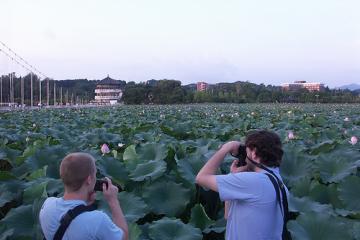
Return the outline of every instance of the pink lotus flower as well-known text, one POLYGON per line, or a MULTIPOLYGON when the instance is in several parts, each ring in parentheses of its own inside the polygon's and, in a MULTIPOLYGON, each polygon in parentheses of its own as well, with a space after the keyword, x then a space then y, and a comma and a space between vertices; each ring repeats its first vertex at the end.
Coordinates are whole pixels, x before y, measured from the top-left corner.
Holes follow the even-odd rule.
POLYGON ((101 152, 104 154, 110 153, 110 150, 107 144, 104 143, 101 147, 101 152))
POLYGON ((358 140, 359 139, 355 136, 352 136, 349 142, 349 143, 353 145, 357 144, 358 140))
POLYGON ((295 138, 295 136, 293 132, 291 131, 289 131, 288 134, 288 139, 291 140, 295 138))

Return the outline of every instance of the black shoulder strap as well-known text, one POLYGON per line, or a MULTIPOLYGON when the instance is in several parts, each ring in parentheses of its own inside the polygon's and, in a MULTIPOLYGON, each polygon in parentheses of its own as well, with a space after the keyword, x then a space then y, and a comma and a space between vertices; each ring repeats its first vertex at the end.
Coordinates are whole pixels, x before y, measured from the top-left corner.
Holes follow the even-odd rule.
POLYGON ((287 229, 286 225, 289 219, 288 201, 286 191, 283 182, 279 180, 279 179, 275 174, 273 175, 269 173, 264 173, 268 176, 272 183, 275 189, 277 197, 277 200, 279 204, 281 210, 283 214, 283 226, 282 239, 285 240, 290 240, 292 239, 291 235, 287 229), (280 195, 281 190, 282 200, 281 202, 280 195))
POLYGON ((284 218, 284 213, 282 204, 281 203, 280 193, 278 185, 275 179, 271 174, 267 173, 264 173, 268 176, 272 183, 276 192, 276 196, 277 200, 278 203, 280 208, 283 215, 284 218))
POLYGON ((79 215, 82 213, 95 210, 98 207, 94 204, 86 206, 87 205, 79 205, 70 210, 62 217, 60 221, 60 225, 55 234, 54 239, 55 240, 60 240, 62 239, 65 232, 72 221, 74 219, 79 215))

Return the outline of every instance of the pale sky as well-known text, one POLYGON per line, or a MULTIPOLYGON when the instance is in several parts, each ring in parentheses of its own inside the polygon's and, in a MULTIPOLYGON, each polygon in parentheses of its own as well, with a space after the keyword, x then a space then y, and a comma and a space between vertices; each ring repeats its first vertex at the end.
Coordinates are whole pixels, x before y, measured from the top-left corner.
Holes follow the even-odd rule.
MULTIPOLYGON (((109 74, 112 78, 138 82, 150 79, 174 79, 181 80, 183 84, 205 81, 210 83, 244 81, 276 85, 297 80, 304 80, 310 82, 320 82, 330 87, 334 87, 352 83, 360 83, 360 0, 304 0, 300 1, 282 0, 222 0, 88 0, 0 0, 0 40, 48 76, 57 80, 81 78, 102 79, 109 74)), ((20 74, 27 74, 0 53, 0 74, 16 71, 20 74)))

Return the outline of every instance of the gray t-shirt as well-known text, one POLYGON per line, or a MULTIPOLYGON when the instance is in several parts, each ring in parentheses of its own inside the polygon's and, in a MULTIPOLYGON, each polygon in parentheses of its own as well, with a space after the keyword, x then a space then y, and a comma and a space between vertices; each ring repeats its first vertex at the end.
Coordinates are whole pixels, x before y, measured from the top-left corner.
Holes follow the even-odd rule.
MULTIPOLYGON (((93 240, 97 239, 116 240, 121 240, 123 237, 123 231, 112 222, 108 215, 101 211, 95 210, 89 212, 85 212, 77 216, 71 223, 65 233, 63 239, 68 240, 89 239, 93 240)), ((46 239, 52 240, 60 224, 61 217, 69 210, 81 204, 86 205, 85 201, 79 200, 65 200, 62 198, 51 197, 46 199, 41 209, 39 217, 42 230, 46 239)))
MULTIPOLYGON (((281 240, 283 224, 283 215, 276 198, 276 193, 273 184, 265 173, 263 169, 261 172, 244 172, 232 174, 215 176, 221 201, 230 201, 226 230, 226 240, 257 240, 261 239, 272 240, 281 240)), ((277 176, 281 179, 278 168, 270 168, 277 176)))

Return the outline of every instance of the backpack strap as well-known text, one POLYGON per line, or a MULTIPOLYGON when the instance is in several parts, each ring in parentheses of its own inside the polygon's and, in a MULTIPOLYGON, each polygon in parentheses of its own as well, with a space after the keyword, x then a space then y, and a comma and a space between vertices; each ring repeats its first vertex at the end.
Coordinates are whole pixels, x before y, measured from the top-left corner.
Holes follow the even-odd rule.
POLYGON ((283 182, 279 180, 279 179, 275 174, 265 173, 268 176, 272 183, 275 189, 278 203, 282 212, 283 216, 283 224, 282 239, 285 240, 291 240, 292 238, 290 233, 288 230, 286 225, 289 219, 288 201, 286 191, 283 182), (281 192, 282 197, 280 200, 280 190, 281 192))
POLYGON ((72 221, 74 219, 79 215, 82 213, 90 211, 96 210, 97 207, 96 204, 85 206, 87 205, 79 205, 69 210, 68 211, 67 213, 63 215, 60 221, 60 225, 56 232, 54 236, 54 240, 62 240, 64 234, 67 229, 72 221))

